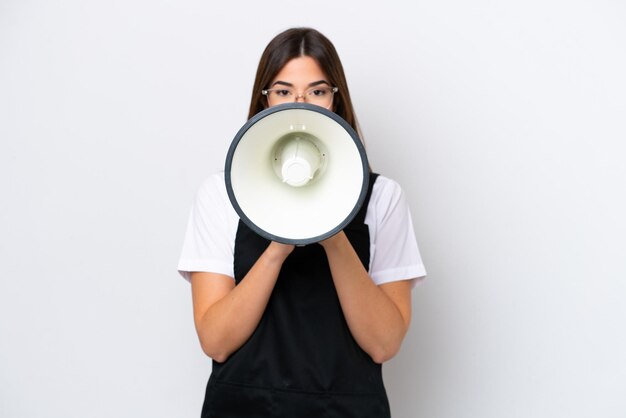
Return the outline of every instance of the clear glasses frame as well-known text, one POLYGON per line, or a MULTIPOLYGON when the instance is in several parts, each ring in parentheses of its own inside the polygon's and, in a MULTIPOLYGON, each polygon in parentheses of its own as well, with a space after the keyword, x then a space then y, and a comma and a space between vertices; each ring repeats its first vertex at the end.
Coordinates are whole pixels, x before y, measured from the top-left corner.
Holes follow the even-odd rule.
POLYGON ((298 94, 297 95, 293 89, 286 87, 263 89, 260 93, 267 97, 268 103, 271 106, 277 104, 296 102, 300 98, 306 102, 324 107, 328 109, 332 105, 334 94, 338 92, 338 87, 320 87, 318 86, 310 88, 303 93, 298 94), (321 90, 328 90, 329 96, 320 97, 315 94, 321 90), (273 93, 277 94, 278 98, 271 94, 273 93))

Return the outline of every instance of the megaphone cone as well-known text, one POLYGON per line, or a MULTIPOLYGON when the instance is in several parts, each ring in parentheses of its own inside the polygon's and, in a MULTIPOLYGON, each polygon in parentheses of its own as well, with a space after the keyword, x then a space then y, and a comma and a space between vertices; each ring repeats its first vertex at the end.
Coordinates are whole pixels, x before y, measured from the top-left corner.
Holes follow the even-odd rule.
POLYGON ((366 195, 369 178, 369 166, 364 147, 357 134, 347 122, 335 113, 321 107, 304 103, 291 103, 271 107, 262 111, 249 120, 238 132, 230 145, 225 164, 225 178, 228 195, 233 206, 243 222, 258 234, 270 240, 288 244, 305 245, 323 240, 342 230, 360 210, 366 195))

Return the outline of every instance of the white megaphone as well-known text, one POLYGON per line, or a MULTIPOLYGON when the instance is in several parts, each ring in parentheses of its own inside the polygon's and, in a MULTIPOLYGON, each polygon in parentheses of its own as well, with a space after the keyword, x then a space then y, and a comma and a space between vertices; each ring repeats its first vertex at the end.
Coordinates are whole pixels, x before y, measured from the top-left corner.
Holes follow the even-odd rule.
POLYGON ((262 111, 250 119, 238 132, 230 145, 225 164, 225 178, 228 195, 233 206, 243 222, 258 234, 270 240, 288 244, 304 245, 320 241, 330 237, 344 228, 360 210, 366 195, 369 181, 369 166, 364 147, 357 134, 347 122, 335 113, 321 107, 304 103, 290 103, 271 107, 262 111))

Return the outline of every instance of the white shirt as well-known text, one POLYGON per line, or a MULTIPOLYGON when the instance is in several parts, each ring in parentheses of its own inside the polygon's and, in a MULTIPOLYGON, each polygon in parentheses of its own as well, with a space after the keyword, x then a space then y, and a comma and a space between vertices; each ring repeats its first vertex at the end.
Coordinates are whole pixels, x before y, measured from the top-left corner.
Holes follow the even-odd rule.
MULTIPOLYGON (((424 277, 426 273, 416 241, 410 212, 404 195, 400 187, 395 181, 379 175, 373 186, 372 193, 368 206, 365 221, 369 228, 370 236, 370 258, 369 275, 377 285, 402 280, 415 280, 424 277)), ((190 272, 212 272, 234 277, 234 247, 239 218, 231 204, 227 194, 223 171, 209 177, 200 187, 190 214, 182 251, 177 269, 185 279, 190 280, 190 272)))

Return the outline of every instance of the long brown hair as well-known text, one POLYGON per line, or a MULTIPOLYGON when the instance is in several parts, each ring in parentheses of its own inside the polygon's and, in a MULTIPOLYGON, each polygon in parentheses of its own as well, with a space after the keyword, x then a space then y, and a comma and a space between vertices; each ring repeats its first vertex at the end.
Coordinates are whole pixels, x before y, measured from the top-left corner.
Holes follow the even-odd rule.
POLYGON ((285 30, 272 39, 263 52, 258 66, 253 88, 248 118, 250 118, 267 107, 266 97, 261 94, 262 89, 266 89, 283 67, 292 59, 304 56, 311 57, 316 61, 328 78, 330 84, 339 88, 333 99, 333 110, 351 125, 355 131, 359 132, 358 126, 342 64, 335 48, 331 41, 315 29, 303 27, 285 30))

